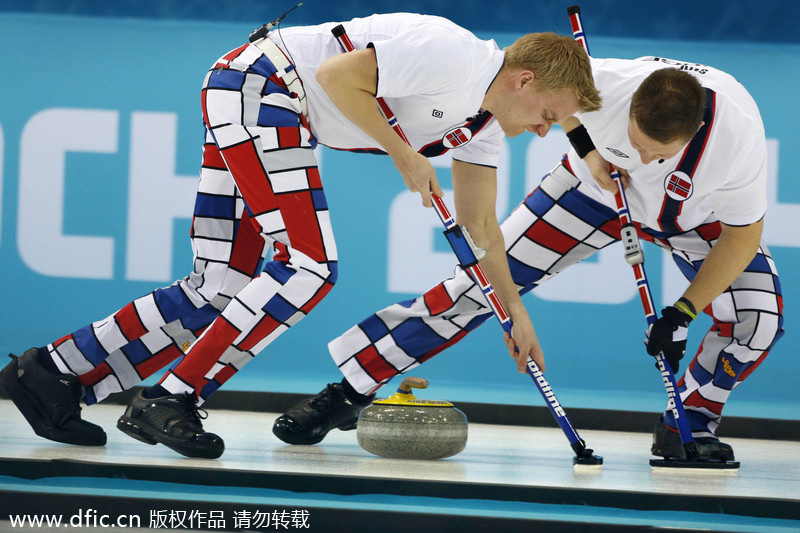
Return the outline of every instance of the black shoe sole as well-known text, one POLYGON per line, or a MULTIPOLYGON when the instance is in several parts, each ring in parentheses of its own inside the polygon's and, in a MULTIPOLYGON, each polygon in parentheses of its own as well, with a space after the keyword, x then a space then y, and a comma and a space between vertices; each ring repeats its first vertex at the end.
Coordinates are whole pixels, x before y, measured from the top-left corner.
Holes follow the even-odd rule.
POLYGON ((649 463, 651 467, 662 468, 702 469, 737 470, 740 468, 740 463, 736 461, 708 460, 689 460, 681 459, 666 458, 662 459, 651 459, 649 463))
POLYGON ((88 438, 84 435, 61 430, 52 425, 43 413, 47 411, 38 401, 34 395, 30 394, 20 381, 18 375, 18 358, 16 358, 0 372, 0 384, 20 412, 37 435, 46 439, 67 444, 86 446, 104 446, 107 441, 106 435, 102 432, 102 438, 88 438))
POLYGON ((128 417, 122 416, 117 423, 117 428, 127 435, 141 442, 151 445, 155 445, 159 442, 148 436, 146 432, 134 421, 128 417))
POLYGON ((123 415, 118 421, 117 428, 124 433, 138 441, 151 445, 161 443, 176 452, 187 457, 195 458, 214 459, 219 458, 223 453, 225 449, 194 447, 186 446, 185 441, 181 439, 176 439, 160 433, 149 425, 140 422, 133 418, 123 415))

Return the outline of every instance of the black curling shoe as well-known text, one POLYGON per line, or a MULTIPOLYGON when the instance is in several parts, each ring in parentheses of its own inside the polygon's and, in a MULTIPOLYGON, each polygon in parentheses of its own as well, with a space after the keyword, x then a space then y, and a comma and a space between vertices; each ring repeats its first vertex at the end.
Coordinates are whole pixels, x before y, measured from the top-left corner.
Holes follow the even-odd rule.
MULTIPOLYGON (((666 459, 686 459, 686 453, 679 433, 665 424, 662 415, 656 422, 654 429, 651 451, 652 455, 664 457, 666 459)), ((699 437, 693 439, 696 445, 699 461, 717 461, 730 462, 734 461, 734 453, 731 446, 712 437, 699 437)))
POLYGON ((145 398, 141 390, 131 401, 123 416, 119 418, 117 426, 122 432, 139 441, 153 445, 160 443, 187 457, 215 459, 221 456, 224 451, 224 442, 219 436, 204 431, 201 420, 207 417, 205 412, 197 407, 194 395, 188 393, 172 395, 151 399, 145 398))
POLYGON ((39 349, 31 348, 18 357, 9 353, 12 360, 0 373, 0 384, 37 435, 50 440, 68 444, 88 446, 102 446, 106 444, 107 438, 103 429, 99 426, 81 419, 80 401, 82 394, 82 387, 78 378, 74 375, 53 373, 43 368, 39 362, 39 349))
POLYGON ((286 443, 300 445, 309 445, 321 442, 330 430, 337 428, 344 431, 356 429, 359 415, 362 409, 371 403, 374 396, 365 401, 355 401, 346 394, 341 383, 329 384, 319 393, 296 404, 285 413, 276 419, 273 426, 273 434, 286 443))

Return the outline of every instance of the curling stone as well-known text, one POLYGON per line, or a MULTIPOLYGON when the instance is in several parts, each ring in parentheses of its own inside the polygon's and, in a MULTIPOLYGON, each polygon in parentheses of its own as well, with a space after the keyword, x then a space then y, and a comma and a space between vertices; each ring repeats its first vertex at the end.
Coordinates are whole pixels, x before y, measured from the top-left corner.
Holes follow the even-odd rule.
POLYGON ((460 453, 466 446, 468 430, 466 415, 449 402, 438 400, 421 400, 414 397, 410 388, 423 389, 429 387, 426 379, 410 377, 404 380, 394 395, 385 399, 378 400, 361 411, 357 425, 357 439, 360 446, 365 450, 376 455, 389 458, 418 459, 437 459, 449 457, 460 453))

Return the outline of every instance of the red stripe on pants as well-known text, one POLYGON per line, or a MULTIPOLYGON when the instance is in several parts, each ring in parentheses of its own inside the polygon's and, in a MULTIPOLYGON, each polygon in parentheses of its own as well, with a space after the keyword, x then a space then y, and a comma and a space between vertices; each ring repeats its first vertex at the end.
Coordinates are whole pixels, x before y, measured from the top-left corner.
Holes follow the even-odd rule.
POLYGON ((189 355, 172 372, 184 382, 193 386, 198 394, 205 382, 204 377, 219 359, 219 355, 224 353, 241 332, 230 324, 224 317, 220 316, 212 324, 202 338, 202 342, 197 342, 189 355))
POLYGON ((453 302, 442 283, 427 292, 423 295, 426 306, 429 310, 431 315, 437 315, 452 307, 453 302))
POLYGON ((261 321, 250 332, 237 346, 238 349, 249 351, 259 342, 270 334, 281 324, 268 315, 264 315, 261 321))
POLYGON ((528 230, 525 235, 533 241, 547 248, 555 251, 563 255, 576 246, 580 242, 549 224, 543 220, 539 219, 528 230))
POLYGON ((256 216, 263 213, 273 211, 278 207, 267 172, 263 167, 257 149, 251 141, 221 150, 227 166, 234 178, 237 186, 250 210, 256 216))
POLYGON ((264 240, 260 233, 260 228, 257 222, 251 218, 245 209, 241 217, 231 253, 229 264, 230 267, 251 277, 255 277, 258 273, 257 268, 261 259, 261 253, 264 246, 264 240))
POLYGON ((133 303, 133 301, 122 308, 115 316, 115 318, 125 338, 129 340, 136 339, 144 335, 147 331, 140 319, 133 303))
POLYGON ((295 193, 277 195, 277 199, 292 248, 300 251, 316 262, 323 262, 328 259, 323 245, 321 232, 317 219, 310 191, 302 191, 295 193))
POLYGON ((142 379, 146 378, 157 372, 175 360, 183 355, 183 351, 173 344, 156 354, 152 357, 144 361, 138 365, 136 365, 136 369, 142 379))

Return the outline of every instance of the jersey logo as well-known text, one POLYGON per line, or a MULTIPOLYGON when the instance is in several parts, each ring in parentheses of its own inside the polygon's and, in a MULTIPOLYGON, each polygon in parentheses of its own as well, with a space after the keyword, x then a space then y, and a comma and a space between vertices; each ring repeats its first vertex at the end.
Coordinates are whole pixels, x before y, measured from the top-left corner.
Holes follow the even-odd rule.
POLYGON ((607 150, 613 154, 618 157, 625 158, 629 158, 629 156, 623 152, 617 149, 609 147, 606 147, 607 150))
POLYGON ((452 129, 445 133, 442 139, 442 142, 448 149, 457 148, 464 145, 470 141, 472 137, 472 133, 467 127, 459 127, 452 129))
POLYGON ((432 112, 432 116, 436 118, 442 118, 443 116, 443 112, 439 110, 434 108, 432 112))
POLYGON ((426 157, 435 157, 443 154, 453 148, 458 148, 470 140, 473 136, 477 134, 489 123, 492 118, 492 114, 487 111, 482 111, 470 120, 465 125, 451 129, 439 140, 434 141, 424 146, 418 152, 426 157))
POLYGON ((686 200, 692 195, 693 189, 693 184, 691 178, 683 172, 677 171, 676 172, 669 173, 665 179, 664 186, 666 194, 672 199, 681 202, 686 200))

